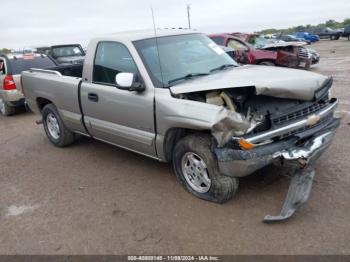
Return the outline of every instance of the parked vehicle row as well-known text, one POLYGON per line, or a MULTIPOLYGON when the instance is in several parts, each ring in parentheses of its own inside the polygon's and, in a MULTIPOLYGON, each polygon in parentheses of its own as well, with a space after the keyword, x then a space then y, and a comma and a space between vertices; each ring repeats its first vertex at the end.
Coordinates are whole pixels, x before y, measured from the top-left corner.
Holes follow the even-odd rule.
POLYGON ((291 67, 303 67, 308 69, 310 66, 319 62, 320 58, 319 54, 315 51, 304 47, 302 42, 283 42, 285 41, 277 42, 271 41, 254 34, 243 34, 235 33, 233 34, 213 34, 209 36, 211 39, 219 45, 232 48, 234 50, 233 57, 238 63, 245 64, 256 64, 274 66, 273 65, 291 67))
MULTIPOLYGON (((47 137, 54 146, 64 147, 74 143, 76 133, 97 139, 164 162, 170 162, 179 181, 187 191, 204 200, 222 203, 232 198, 238 189, 239 179, 269 164, 291 167, 295 170, 283 208, 278 216, 266 216, 263 221, 272 222, 287 219, 308 199, 315 171, 313 165, 330 144, 340 123, 334 114, 338 101, 330 96, 332 79, 312 72, 279 67, 250 65, 240 66, 220 47, 206 36, 196 31, 188 30, 156 30, 147 31, 127 32, 91 39, 83 65, 63 65, 49 69, 32 69, 22 72, 23 89, 29 108, 41 117, 47 137)), ((231 47, 230 40, 237 41, 232 45, 236 53, 238 43, 244 46, 240 40, 229 35, 215 35, 225 39, 219 43, 231 47)))

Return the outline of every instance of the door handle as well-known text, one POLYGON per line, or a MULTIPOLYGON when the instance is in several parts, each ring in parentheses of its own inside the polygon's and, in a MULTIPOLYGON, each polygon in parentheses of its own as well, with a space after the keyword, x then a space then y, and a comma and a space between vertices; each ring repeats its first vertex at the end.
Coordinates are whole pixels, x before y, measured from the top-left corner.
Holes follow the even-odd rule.
POLYGON ((88 98, 89 100, 94 102, 98 102, 99 98, 97 94, 93 93, 88 93, 88 98))

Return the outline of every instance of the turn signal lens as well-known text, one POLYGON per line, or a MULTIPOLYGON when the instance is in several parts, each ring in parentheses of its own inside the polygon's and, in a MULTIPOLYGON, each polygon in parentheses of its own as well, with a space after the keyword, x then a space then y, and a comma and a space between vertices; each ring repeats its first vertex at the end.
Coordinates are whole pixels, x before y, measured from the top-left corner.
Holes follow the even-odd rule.
POLYGON ((239 142, 240 147, 245 150, 249 150, 253 148, 254 148, 254 144, 251 143, 247 141, 242 138, 240 138, 238 142, 239 142))

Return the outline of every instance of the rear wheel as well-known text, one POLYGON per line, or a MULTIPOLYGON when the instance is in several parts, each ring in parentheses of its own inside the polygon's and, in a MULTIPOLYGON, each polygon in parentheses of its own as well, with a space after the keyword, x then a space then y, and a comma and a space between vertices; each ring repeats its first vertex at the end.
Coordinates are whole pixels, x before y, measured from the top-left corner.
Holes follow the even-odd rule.
POLYGON ((0 100, 0 113, 5 116, 9 116, 15 114, 15 108, 8 105, 7 104, 1 97, 0 100))
POLYGON ((209 135, 197 135, 188 136, 179 141, 175 147, 173 155, 173 167, 178 180, 184 187, 189 192, 202 199, 218 203, 223 203, 231 199, 238 189, 238 179, 220 174, 217 163, 217 160, 213 152, 211 152, 211 140, 209 135))
POLYGON ((56 107, 52 104, 49 104, 44 107, 42 111, 43 123, 44 129, 48 138, 52 144, 58 147, 64 147, 69 145, 73 143, 74 141, 74 133, 67 129, 64 124, 58 112, 56 107))

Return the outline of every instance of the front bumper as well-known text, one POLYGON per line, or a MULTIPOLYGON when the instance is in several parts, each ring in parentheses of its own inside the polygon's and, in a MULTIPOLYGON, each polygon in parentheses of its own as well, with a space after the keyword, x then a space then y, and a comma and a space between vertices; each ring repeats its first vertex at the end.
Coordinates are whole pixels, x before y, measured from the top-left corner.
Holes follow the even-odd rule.
POLYGON ((297 168, 303 168, 308 165, 313 164, 326 149, 330 144, 340 123, 340 119, 333 118, 323 125, 306 131, 288 139, 257 147, 250 150, 244 150, 228 148, 216 148, 215 151, 218 161, 218 165, 221 173, 228 176, 237 177, 244 177, 263 167, 273 163, 293 166, 297 168), (309 135, 310 131, 314 134, 309 135), (308 137, 303 136, 308 134, 308 137))
POLYGON ((264 217, 263 222, 268 223, 282 221, 291 217, 297 209, 303 205, 308 199, 310 195, 313 179, 315 172, 313 167, 315 162, 330 145, 334 137, 336 130, 340 124, 340 119, 332 118, 326 124, 312 129, 283 141, 273 143, 250 150, 236 150, 224 148, 215 150, 218 160, 219 169, 225 175, 237 177, 242 177, 250 174, 256 170, 272 163, 279 165, 291 167, 294 171, 285 201, 279 215, 275 216, 267 215, 264 217), (313 132, 312 136, 309 132, 313 132))
POLYGON ((6 102, 10 104, 16 104, 17 102, 24 101, 24 95, 18 90, 0 90, 0 95, 3 99, 6 102))

